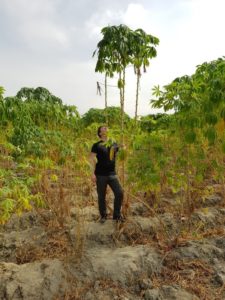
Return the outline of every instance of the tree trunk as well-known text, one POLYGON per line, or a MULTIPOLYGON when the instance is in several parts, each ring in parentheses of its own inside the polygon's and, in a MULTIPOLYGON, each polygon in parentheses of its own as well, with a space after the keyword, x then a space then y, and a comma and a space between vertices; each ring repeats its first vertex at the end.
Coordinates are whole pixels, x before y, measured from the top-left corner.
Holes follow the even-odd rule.
POLYGON ((123 134, 123 106, 124 108, 123 101, 123 88, 121 83, 122 81, 122 75, 120 71, 119 75, 119 79, 120 85, 119 84, 120 98, 120 121, 121 131, 123 134))
MULTIPOLYGON (((121 97, 122 95, 121 102, 121 143, 123 148, 124 146, 124 111, 125 95, 125 69, 124 67, 122 77, 123 81, 122 90, 121 97)), ((123 158, 122 163, 122 183, 124 187, 125 179, 125 161, 123 158)))
POLYGON ((108 108, 107 101, 108 94, 107 91, 107 76, 105 73, 105 118, 107 126, 109 125, 108 117, 107 106, 108 108))
POLYGON ((136 91, 136 98, 135 113, 135 126, 137 125, 138 107, 139 94, 140 80, 140 76, 141 76, 139 72, 139 69, 137 75, 136 91))

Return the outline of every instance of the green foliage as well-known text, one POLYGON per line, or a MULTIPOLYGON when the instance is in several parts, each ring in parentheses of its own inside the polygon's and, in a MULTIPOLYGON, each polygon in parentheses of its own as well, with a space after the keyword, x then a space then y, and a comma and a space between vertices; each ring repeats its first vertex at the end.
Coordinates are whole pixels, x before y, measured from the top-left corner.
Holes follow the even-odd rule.
MULTIPOLYGON (((31 186, 29 186, 28 175, 21 178, 17 176, 14 172, 10 170, 0 169, 0 180, 2 187, 0 190, 0 224, 3 224, 8 221, 13 213, 21 214, 24 210, 25 211, 31 210, 33 206, 40 207, 44 207, 45 205, 42 195, 38 193, 33 195, 31 192, 31 186)), ((35 181, 33 179, 32 186, 35 181)))
POLYGON ((159 113, 157 114, 153 114, 141 117, 139 122, 138 123, 142 131, 151 132, 156 130, 167 129, 170 124, 173 123, 174 119, 174 115, 170 115, 163 113, 159 113))
MULTIPOLYGON (((154 46, 159 44, 159 39, 149 34, 145 33, 143 29, 138 29, 134 31, 125 25, 122 24, 117 26, 109 26, 105 27, 100 31, 103 35, 103 39, 98 43, 97 48, 94 52, 93 56, 97 53, 98 58, 95 70, 97 72, 105 72, 108 76, 113 77, 114 72, 121 73, 126 66, 130 63, 134 64, 135 72, 140 73, 140 69, 143 65, 144 72, 146 71, 146 67, 149 66, 149 59, 156 56, 156 50, 154 46)), ((123 84, 120 77, 118 84, 119 86, 123 86, 123 84)))
POLYGON ((3 121, 6 122, 12 121, 14 126, 21 127, 21 118, 27 118, 22 124, 32 124, 36 126, 40 126, 46 129, 62 127, 71 129, 72 130, 79 130, 79 125, 80 117, 76 107, 74 106, 63 105, 62 101, 57 97, 51 94, 47 89, 41 88, 34 89, 32 88, 23 88, 18 92, 16 97, 6 97, 2 102, 0 106, 0 112, 1 120, 5 120, 3 121))
POLYGON ((113 77, 116 72, 119 76, 117 83, 117 85, 120 92, 121 120, 121 129, 123 132, 124 122, 124 114, 125 92, 125 73, 126 67, 130 64, 134 65, 134 70, 137 77, 136 105, 135 108, 135 120, 137 120, 137 113, 139 90, 141 71, 142 66, 144 73, 151 62, 148 61, 157 55, 155 46, 159 44, 159 40, 158 38, 146 33, 143 29, 132 30, 127 26, 122 24, 117 26, 109 26, 102 28, 101 32, 103 36, 102 40, 97 45, 97 49, 94 51, 93 56, 97 53, 97 61, 95 69, 95 72, 105 73, 105 78, 109 77, 113 77))
POLYGON ((207 124, 208 123, 210 125, 215 125, 218 121, 218 116, 217 118, 216 114, 211 113, 207 113, 205 119, 207 124))
MULTIPOLYGON (((101 125, 106 123, 106 117, 105 119, 106 114, 107 114, 109 126, 117 126, 120 124, 121 112, 120 108, 118 107, 107 107, 106 109, 102 109, 92 108, 86 113, 84 115, 82 118, 82 122, 84 126, 85 127, 89 126, 94 123, 96 123, 101 124, 101 125)), ((130 117, 126 114, 124 114, 124 119, 125 125, 129 123, 130 119, 130 117)))
POLYGON ((134 137, 133 142, 133 154, 129 157, 128 162, 129 182, 133 182, 133 186, 136 191, 140 189, 145 191, 154 190, 158 190, 160 185, 160 172, 161 168, 165 163, 164 153, 164 149, 161 138, 161 134, 157 135, 154 133, 150 134, 144 134, 134 137))
POLYGON ((106 122, 105 117, 105 115, 103 113, 103 109, 92 108, 87 112, 86 112, 82 118, 82 121, 85 127, 91 125, 93 123, 97 123, 104 124, 106 122))
MULTIPOLYGON (((120 107, 116 107, 110 106, 112 107, 108 107, 105 109, 103 110, 106 112, 108 119, 109 126, 119 126, 121 117, 121 111, 120 107)), ((124 122, 125 126, 128 125, 131 119, 128 114, 127 115, 124 111, 124 122)))
POLYGON ((51 94, 47 89, 43 87, 39 87, 35 89, 34 88, 30 88, 24 87, 20 89, 16 96, 17 98, 22 100, 29 101, 35 100, 39 102, 47 102, 51 103, 58 104, 62 105, 62 100, 59 98, 51 94))
POLYGON ((130 60, 129 54, 130 38, 131 32, 130 28, 125 25, 121 25, 117 26, 109 26, 102 28, 101 32, 103 35, 103 39, 98 43, 97 48, 94 52, 93 57, 97 52, 98 59, 95 70, 97 72, 106 72, 107 76, 112 77, 114 72, 118 73, 122 72, 125 67, 129 64, 130 60))
POLYGON ((1 85, 0 88, 0 100, 4 99, 3 98, 3 95, 5 90, 1 85))
POLYGON ((210 145, 214 144, 214 143, 216 139, 216 131, 214 127, 211 127, 207 128, 207 129, 205 133, 205 135, 208 140, 210 145))
POLYGON ((217 135, 215 126, 219 123, 221 119, 224 119, 224 110, 225 92, 224 88, 225 80, 225 62, 223 57, 209 63, 203 63, 202 65, 198 66, 196 72, 191 76, 184 76, 176 79, 170 84, 165 86, 163 91, 158 88, 154 88, 154 95, 159 99, 155 100, 152 100, 153 107, 164 108, 164 110, 174 109, 177 113, 177 118, 179 121, 178 125, 185 131, 186 141, 191 143, 196 140, 197 136, 195 136, 197 128, 201 128, 201 131, 198 130, 198 135, 204 136, 208 140, 210 144, 214 143, 218 135, 217 135), (190 133, 192 130, 195 134, 190 133))
POLYGON ((138 29, 134 31, 133 31, 130 38, 131 38, 131 45, 132 59, 131 59, 134 66, 135 73, 139 75, 141 75, 140 68, 143 67, 143 71, 146 72, 146 67, 149 66, 149 60, 152 58, 156 57, 157 53, 155 47, 153 47, 159 44, 159 40, 158 38, 146 33, 143 29, 138 29))
MULTIPOLYGON (((125 127, 122 131, 119 126, 121 115, 121 109, 117 107, 107 107, 107 111, 110 127, 110 137, 118 141, 123 132, 125 138, 126 150, 122 146, 118 156, 119 172, 122 164, 126 165, 126 174, 128 178, 127 187, 136 191, 150 191, 156 194, 168 191, 177 194, 178 199, 183 206, 185 201, 193 201, 198 198, 205 180, 216 180, 224 184, 225 124, 225 84, 225 69, 224 58, 200 65, 192 76, 185 76, 176 79, 162 89, 155 87, 154 94, 156 98, 153 102, 155 107, 164 108, 165 112, 172 109, 174 113, 168 114, 158 114, 141 117, 136 128, 132 119, 125 115, 125 127)), ((64 105, 50 94, 46 89, 34 89, 24 88, 14 97, 3 98, 3 90, 0 90, 1 97, 0 104, 0 125, 2 130, 0 136, 0 223, 6 222, 13 213, 21 213, 36 207, 44 207, 43 195, 39 193, 37 187, 42 185, 43 174, 49 174, 50 181, 55 184, 61 180, 58 174, 64 167, 76 171, 76 178, 90 175, 90 169, 88 157, 92 143, 96 140, 96 133, 99 126, 105 123, 105 109, 90 109, 81 119, 75 106, 64 105)), ((121 62, 125 63, 129 55, 127 46, 122 43, 119 49, 121 53, 121 62)), ((107 61, 112 63, 111 67, 105 66, 109 72, 122 70, 117 66, 117 61, 107 61)), ((123 90, 125 83, 124 78, 120 77, 120 83, 123 90)), ((114 27, 113 34, 117 31, 114 27)))
POLYGON ((185 137, 185 141, 189 144, 193 144, 196 140, 196 133, 193 131, 188 131, 190 132, 186 132, 185 137))
MULTIPOLYGON (((42 194, 38 192, 39 181, 41 180, 42 172, 46 172, 50 170, 56 170, 63 165, 74 162, 77 158, 74 147, 75 142, 80 130, 80 116, 75 106, 63 105, 61 100, 51 94, 47 89, 41 88, 34 89, 30 88, 23 88, 18 92, 16 97, 9 97, 3 98, 3 89, 1 89, 0 114, 0 126, 5 129, 1 131, 0 138, 0 167, 0 183, 1 187, 0 196, 0 223, 4 223, 15 213, 20 214, 24 211, 31 210, 34 206, 41 207, 45 206, 42 194)), ((56 181, 56 177, 52 176, 52 181, 56 181)))

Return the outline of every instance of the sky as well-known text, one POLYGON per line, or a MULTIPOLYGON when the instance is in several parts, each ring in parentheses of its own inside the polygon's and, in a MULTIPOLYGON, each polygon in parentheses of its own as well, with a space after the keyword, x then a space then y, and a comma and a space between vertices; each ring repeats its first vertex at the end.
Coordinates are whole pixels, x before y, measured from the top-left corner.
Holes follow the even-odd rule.
MULTIPOLYGON (((23 87, 30 87, 35 88, 41 86, 46 88, 53 94, 61 98, 65 104, 76 105, 79 113, 83 114, 93 107, 98 108, 104 108, 104 95, 97 95, 97 82, 104 83, 104 75, 95 73, 96 57, 92 57, 93 52, 102 38, 101 29, 106 26, 125 24, 134 30, 140 28, 160 39, 160 43, 157 47, 157 57, 152 59, 146 73, 142 74, 138 115, 144 115, 157 112, 151 108, 150 103, 152 88, 156 85, 162 86, 168 84, 177 77, 194 73, 197 65, 214 60, 225 55, 225 20, 224 16, 225 8, 225 0, 142 0, 138 1, 122 0, 109 1, 105 0, 0 0, 0 86, 5 87, 5 96, 14 96, 23 87)), ((136 79, 132 68, 128 68, 125 101, 125 110, 130 116, 134 116, 135 105, 136 79)), ((115 87, 118 81, 116 76, 108 81, 108 106, 119 106, 119 90, 115 87)))

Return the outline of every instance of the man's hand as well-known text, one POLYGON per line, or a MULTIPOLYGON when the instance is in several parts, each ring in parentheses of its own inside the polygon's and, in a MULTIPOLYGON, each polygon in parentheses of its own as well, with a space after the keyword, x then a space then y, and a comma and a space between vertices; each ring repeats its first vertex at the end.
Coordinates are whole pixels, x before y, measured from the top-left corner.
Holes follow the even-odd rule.
POLYGON ((96 183, 96 175, 94 174, 92 174, 91 179, 93 183, 96 183))
POLYGON ((96 183, 96 177, 94 173, 95 172, 96 160, 96 153, 91 152, 90 157, 90 164, 91 172, 92 174, 91 179, 93 183, 96 183))

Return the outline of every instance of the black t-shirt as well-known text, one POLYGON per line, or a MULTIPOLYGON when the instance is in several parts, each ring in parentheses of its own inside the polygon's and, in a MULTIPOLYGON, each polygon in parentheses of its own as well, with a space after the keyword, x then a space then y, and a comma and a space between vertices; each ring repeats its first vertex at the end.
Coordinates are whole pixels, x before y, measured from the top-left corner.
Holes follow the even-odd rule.
POLYGON ((91 152, 96 153, 97 161, 95 171, 95 175, 104 176, 114 175, 116 174, 115 169, 115 162, 116 154, 118 151, 118 145, 114 142, 110 147, 105 145, 105 142, 101 141, 98 142, 93 144, 91 151, 91 152))

